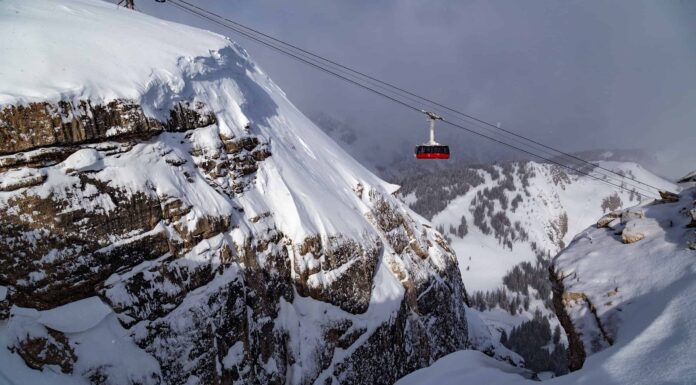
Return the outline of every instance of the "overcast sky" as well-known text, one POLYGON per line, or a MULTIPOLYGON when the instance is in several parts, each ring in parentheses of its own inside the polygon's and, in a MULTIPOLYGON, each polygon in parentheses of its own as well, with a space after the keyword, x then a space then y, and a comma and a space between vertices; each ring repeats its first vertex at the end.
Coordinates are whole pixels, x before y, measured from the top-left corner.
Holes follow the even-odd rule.
MULTIPOLYGON (((670 177, 696 168, 696 1, 680 0, 649 1, 534 1, 500 0, 488 1, 356 0, 346 1, 310 0, 188 0, 247 25, 476 116, 567 151, 614 148, 646 148, 668 161, 670 177)), ((136 5, 146 13, 227 34, 242 44, 299 108, 311 115, 321 111, 348 122, 384 147, 385 153, 412 152, 413 145, 426 139, 425 121, 421 116, 233 34, 180 11, 171 5, 137 0, 136 5)), ((442 127, 438 137, 453 144, 453 151, 498 154, 498 148, 462 132, 442 127)))

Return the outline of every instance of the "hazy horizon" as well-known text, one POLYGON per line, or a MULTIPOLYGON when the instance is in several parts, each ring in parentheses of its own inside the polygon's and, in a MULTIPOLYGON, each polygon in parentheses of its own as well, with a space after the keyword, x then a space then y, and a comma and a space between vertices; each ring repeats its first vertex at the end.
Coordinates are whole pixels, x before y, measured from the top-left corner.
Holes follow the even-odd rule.
MULTIPOLYGON (((267 0, 245 1, 202 0, 199 5, 267 33, 443 103, 568 152, 598 149, 645 149, 661 161, 660 173, 676 178, 695 167, 696 86, 696 3, 681 1, 666 2, 600 1, 559 3, 551 1, 513 2, 452 1, 424 4, 413 0, 399 1, 325 3, 317 0, 302 0, 291 5, 267 0)), ((135 4, 145 13, 219 32, 239 41, 300 109, 309 115, 321 113, 349 123, 360 135, 380 148, 385 162, 401 154, 409 155, 414 144, 424 140, 426 124, 422 116, 268 49, 167 5, 140 1, 135 4)), ((465 160, 484 160, 510 157, 509 150, 464 132, 442 127, 437 134, 439 139, 452 145, 454 154, 465 160)))

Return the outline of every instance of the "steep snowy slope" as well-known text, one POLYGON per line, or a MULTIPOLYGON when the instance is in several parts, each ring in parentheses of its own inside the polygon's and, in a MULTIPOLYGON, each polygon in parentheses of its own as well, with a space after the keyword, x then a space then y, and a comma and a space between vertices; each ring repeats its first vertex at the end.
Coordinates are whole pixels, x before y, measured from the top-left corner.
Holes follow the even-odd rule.
POLYGON ((466 295, 453 252, 428 223, 390 195, 395 187, 370 174, 304 117, 240 47, 221 36, 159 20, 94 0, 0 1, 0 382, 47 384, 65 383, 140 384, 280 383, 297 384, 390 383, 452 351, 469 348, 515 357, 493 341, 487 329, 464 305, 466 295))
POLYGON ((696 347, 696 300, 693 294, 696 287, 696 188, 691 187, 684 190, 675 202, 648 203, 608 215, 606 219, 576 236, 571 245, 554 259, 553 271, 557 281, 555 305, 570 318, 564 325, 570 336, 571 359, 579 361, 585 356, 590 356, 589 369, 606 371, 618 383, 671 383, 694 383, 696 379, 696 363, 693 359, 693 352, 696 347))
MULTIPOLYGON (((549 384, 598 384, 617 385, 640 384, 696 384, 696 361, 692 358, 696 345, 696 237, 696 187, 689 181, 676 202, 662 201, 647 203, 611 214, 609 222, 602 220, 579 234, 553 261, 553 268, 557 281, 554 301, 566 318, 565 327, 571 337, 571 357, 577 371, 548 381, 549 384)), ((417 384, 419 379, 428 378, 445 385, 479 381, 478 373, 463 368, 475 361, 487 370, 486 376, 507 384, 532 384, 521 377, 512 375, 512 369, 492 370, 499 364, 474 354, 454 353, 429 367, 404 378, 398 384, 417 384)))

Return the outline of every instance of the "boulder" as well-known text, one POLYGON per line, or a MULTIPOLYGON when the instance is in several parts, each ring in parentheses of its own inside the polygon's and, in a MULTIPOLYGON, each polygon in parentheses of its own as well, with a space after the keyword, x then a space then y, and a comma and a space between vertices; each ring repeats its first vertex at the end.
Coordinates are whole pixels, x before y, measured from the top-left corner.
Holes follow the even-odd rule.
POLYGON ((621 218, 621 212, 619 211, 612 211, 601 217, 597 222, 597 228, 609 227, 609 225, 617 219, 621 218))
POLYGON ((681 183, 685 183, 692 182, 696 182, 696 170, 694 170, 681 178, 676 182, 681 183))
POLYGON ((637 219, 643 219, 645 216, 643 209, 638 207, 634 207, 628 209, 621 212, 621 222, 625 224, 632 220, 637 219))
POLYGON ((686 226, 689 227, 696 227, 696 208, 689 210, 689 216, 690 214, 691 222, 686 226))
POLYGON ((621 234, 622 240, 624 243, 628 244, 637 242, 659 229, 659 224, 653 219, 639 218, 641 219, 633 219, 627 222, 621 234))
POLYGON ((660 190, 659 192, 662 202, 667 203, 671 203, 678 202, 679 200, 679 196, 678 194, 667 191, 660 190))
POLYGON ((645 235, 639 232, 629 231, 628 232, 625 228, 622 234, 622 241, 627 244, 634 243, 639 241, 646 237, 645 236, 645 235))

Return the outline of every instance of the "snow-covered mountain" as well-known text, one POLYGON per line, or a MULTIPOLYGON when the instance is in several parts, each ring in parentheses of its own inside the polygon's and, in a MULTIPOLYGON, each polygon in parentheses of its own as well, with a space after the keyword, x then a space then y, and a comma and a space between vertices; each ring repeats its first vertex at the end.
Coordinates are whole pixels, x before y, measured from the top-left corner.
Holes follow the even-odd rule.
MULTIPOLYGON (((572 373, 550 380, 549 384, 602 384, 613 385, 636 384, 694 384, 696 380, 696 361, 692 358, 696 343, 696 300, 693 294, 696 286, 696 179, 683 178, 681 194, 660 200, 646 202, 628 209, 612 211, 576 236, 565 250, 554 258, 551 271, 554 282, 554 304, 569 336, 572 373)), ((399 380, 398 385, 420 384, 424 378, 445 385, 482 381, 494 384, 532 384, 512 368, 503 366, 476 352, 457 352, 440 360, 430 367, 399 380)))
MULTIPOLYGON (((496 165, 461 167, 408 175, 396 180, 401 186, 398 196, 413 209, 427 218, 445 235, 457 256, 462 277, 467 287, 469 303, 478 310, 494 335, 525 357, 527 366, 537 371, 551 371, 561 374, 567 371, 565 348, 567 341, 555 313, 552 301, 552 283, 548 275, 551 259, 571 241, 575 235, 605 213, 637 204, 642 197, 634 191, 644 193, 645 186, 596 168, 594 174, 608 174, 606 180, 598 180, 579 173, 574 174, 554 164, 530 162, 508 162, 496 165), (629 190, 622 190, 605 182, 625 185, 629 190)), ((665 190, 677 191, 676 185, 653 174, 633 162, 597 161, 601 167, 665 190)), ((651 195, 658 195, 653 189, 651 195)))
POLYGON ((392 195, 395 188, 363 168, 294 107, 242 48, 222 36, 159 20, 103 2, 91 0, 0 1, 0 383, 65 384, 211 384, 215 383, 356 384, 387 384, 456 350, 474 348, 511 361, 519 358, 498 343, 478 317, 465 306, 466 294, 454 254, 441 235, 392 195))
MULTIPOLYGON (((632 191, 658 196, 656 190, 599 169, 593 175, 608 175, 602 181, 580 174, 576 174, 555 164, 531 162, 507 162, 496 165, 460 167, 434 172, 411 174, 396 180, 401 186, 399 197, 413 209, 428 219, 448 236, 459 259, 462 274, 469 290, 489 290, 497 287, 508 270, 521 262, 536 262, 537 255, 555 255, 578 233, 606 212, 634 205, 644 198, 632 191), (624 185, 629 191, 620 189, 605 182, 624 185)), ((674 191, 678 188, 675 184, 655 175, 633 162, 598 161, 598 165, 615 172, 665 190, 674 191)))

